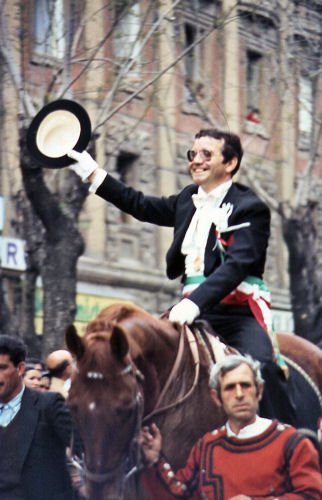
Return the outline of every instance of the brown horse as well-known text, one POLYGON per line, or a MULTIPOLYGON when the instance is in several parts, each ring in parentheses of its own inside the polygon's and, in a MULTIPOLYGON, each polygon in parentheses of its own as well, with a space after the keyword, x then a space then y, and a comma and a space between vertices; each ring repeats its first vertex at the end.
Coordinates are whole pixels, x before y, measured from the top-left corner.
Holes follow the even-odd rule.
MULTIPOLYGON (((179 330, 166 319, 156 319, 141 309, 130 305, 114 304, 101 312, 96 319, 89 323, 84 337, 80 338, 72 326, 66 330, 66 345, 76 357, 78 369, 73 378, 68 401, 84 443, 88 496, 91 500, 122 499, 124 491, 124 478, 130 467, 130 458, 134 451, 135 438, 142 424, 155 421, 160 428, 163 436, 163 450, 175 469, 184 464, 189 451, 196 440, 206 432, 224 423, 225 419, 221 409, 215 406, 209 395, 208 379, 211 360, 206 347, 197 342, 194 337, 179 330)), ((297 337, 288 335, 284 352, 298 363, 302 363, 302 359, 312 359, 313 350, 317 361, 316 370, 320 372, 322 353, 318 351, 311 344, 300 339, 300 350, 296 352, 297 337)), ((147 498, 132 485, 129 491, 128 482, 125 486, 125 496, 131 500, 147 498)), ((311 375, 316 385, 320 384, 319 375, 312 369, 311 375)))

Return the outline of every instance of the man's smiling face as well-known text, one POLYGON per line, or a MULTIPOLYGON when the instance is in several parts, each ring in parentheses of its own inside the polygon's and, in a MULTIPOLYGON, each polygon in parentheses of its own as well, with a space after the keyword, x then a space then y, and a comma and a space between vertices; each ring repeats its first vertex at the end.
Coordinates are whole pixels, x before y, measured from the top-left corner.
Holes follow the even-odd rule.
POLYGON ((221 184, 231 179, 231 172, 235 166, 238 158, 235 158, 230 162, 223 164, 223 158, 222 149, 224 145, 224 139, 219 140, 208 136, 204 136, 195 140, 192 149, 195 155, 193 159, 189 164, 189 168, 193 181, 207 192, 209 192, 221 184))

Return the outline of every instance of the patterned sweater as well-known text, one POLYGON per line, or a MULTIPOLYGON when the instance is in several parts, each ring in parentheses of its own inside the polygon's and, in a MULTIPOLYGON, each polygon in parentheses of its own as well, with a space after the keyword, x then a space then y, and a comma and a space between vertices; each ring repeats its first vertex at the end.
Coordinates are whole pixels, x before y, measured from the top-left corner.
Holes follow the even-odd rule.
POLYGON ((143 480, 151 500, 164 500, 176 498, 186 498, 216 500, 227 500, 239 494, 244 494, 255 500, 262 498, 269 500, 297 500, 301 499, 312 500, 322 500, 322 478, 319 466, 318 455, 311 441, 291 427, 274 420, 265 432, 259 435, 248 439, 240 439, 227 436, 226 427, 209 432, 195 444, 190 453, 186 466, 175 473, 165 459, 161 458, 157 464, 149 468, 144 474, 143 480))

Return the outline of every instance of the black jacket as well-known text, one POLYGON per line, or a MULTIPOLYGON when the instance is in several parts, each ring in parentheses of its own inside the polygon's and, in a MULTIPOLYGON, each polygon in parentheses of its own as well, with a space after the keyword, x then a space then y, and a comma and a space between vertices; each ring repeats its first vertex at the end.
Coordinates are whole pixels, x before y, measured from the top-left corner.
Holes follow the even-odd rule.
MULTIPOLYGON (((198 305, 201 311, 206 310, 217 304, 249 275, 262 278, 266 257, 266 253, 270 231, 270 212, 268 206, 249 188, 238 183, 233 183, 222 203, 233 203, 233 211, 229 218, 229 226, 249 222, 251 226, 227 233, 223 233, 221 237, 227 241, 233 234, 233 243, 226 247, 224 262, 222 262, 218 245, 216 246, 215 225, 211 226, 205 252, 205 275, 208 279, 190 294, 189 298, 198 305)), ((163 226, 174 227, 174 236, 172 244, 167 253, 167 275, 171 280, 184 275, 184 257, 181 251, 181 246, 195 210, 191 196, 198 191, 198 185, 189 185, 176 195, 168 197, 161 197, 147 196, 120 182, 108 174, 95 193, 110 202, 123 211, 130 214, 139 220, 163 226)))
POLYGON ((30 389, 26 387, 22 399, 21 409, 18 413, 18 444, 19 461, 22 487, 26 500, 73 500, 73 492, 70 478, 66 463, 66 447, 70 445, 71 437, 72 421, 70 413, 66 406, 65 401, 60 394, 52 392, 46 393, 30 389))

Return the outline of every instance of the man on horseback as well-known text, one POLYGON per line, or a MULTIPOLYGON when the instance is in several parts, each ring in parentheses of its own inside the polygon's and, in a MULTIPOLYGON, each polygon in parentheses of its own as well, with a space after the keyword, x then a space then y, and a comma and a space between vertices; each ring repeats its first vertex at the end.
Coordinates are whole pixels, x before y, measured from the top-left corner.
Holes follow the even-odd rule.
POLYGON ((68 155, 77 161, 71 168, 86 181, 91 181, 90 190, 122 210, 140 220, 164 226, 174 227, 174 238, 167 255, 167 276, 172 279, 182 276, 183 289, 181 301, 171 309, 169 319, 174 322, 191 324, 198 318, 207 320, 226 343, 244 353, 248 353, 263 363, 264 378, 267 382, 262 413, 268 416, 278 416, 280 420, 294 424, 294 410, 288 399, 281 369, 274 360, 273 344, 269 335, 271 331, 269 293, 262 280, 270 231, 270 211, 266 204, 249 188, 231 180, 234 174, 238 171, 243 154, 239 137, 234 134, 213 129, 198 131, 192 149, 188 151, 189 169, 193 182, 176 195, 165 197, 146 196, 112 177, 95 162, 87 152, 80 153, 73 151, 68 155))
POLYGON ((313 500, 320 500, 322 491, 322 479, 318 459, 318 454, 310 440, 290 426, 284 425, 277 421, 259 417, 257 412, 263 389, 263 381, 259 368, 259 363, 246 356, 232 355, 212 367, 209 381, 211 396, 217 405, 222 406, 228 418, 226 425, 205 434, 192 448, 185 466, 176 473, 161 452, 162 438, 158 428, 154 423, 150 428, 144 427, 141 432, 140 440, 148 467, 143 474, 147 492, 152 492, 151 498, 203 498, 221 500, 251 500, 257 498, 275 499, 307 498, 313 500))

